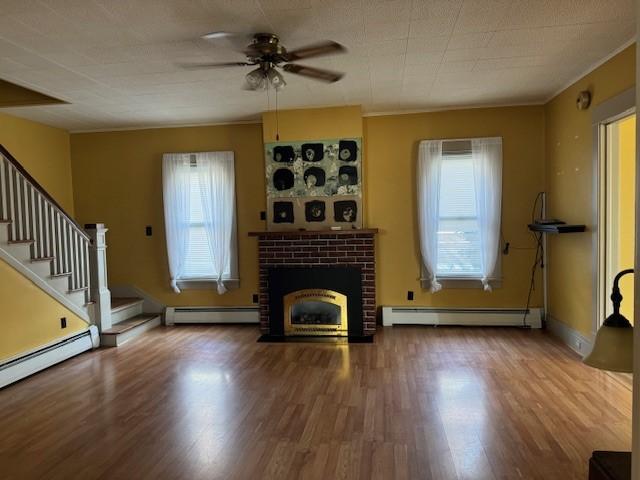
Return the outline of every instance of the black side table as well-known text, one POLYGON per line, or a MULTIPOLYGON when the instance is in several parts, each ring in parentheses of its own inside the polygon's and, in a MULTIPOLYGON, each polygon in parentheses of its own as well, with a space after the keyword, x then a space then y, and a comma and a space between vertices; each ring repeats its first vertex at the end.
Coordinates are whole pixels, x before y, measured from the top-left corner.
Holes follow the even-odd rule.
POLYGON ((589 480, 631 480, 631 452, 595 451, 589 461, 589 480))

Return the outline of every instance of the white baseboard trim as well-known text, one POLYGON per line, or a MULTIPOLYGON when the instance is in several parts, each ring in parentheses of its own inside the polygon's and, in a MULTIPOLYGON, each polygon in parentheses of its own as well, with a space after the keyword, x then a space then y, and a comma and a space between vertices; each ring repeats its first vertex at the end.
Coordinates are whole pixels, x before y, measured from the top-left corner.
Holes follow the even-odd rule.
MULTIPOLYGON (((383 326, 400 325, 485 326, 522 326, 525 309, 485 308, 453 308, 431 307, 403 307, 383 306, 382 310, 383 326)), ((542 308, 531 308, 528 313, 524 325, 533 328, 541 328, 542 324, 541 320, 542 308)))
POLYGON ((4 387, 40 371, 70 358, 81 353, 98 347, 100 341, 97 327, 92 325, 86 330, 56 343, 49 345, 18 358, 14 358, 0 366, 0 388, 4 387))
POLYGON ((570 348, 577 353, 583 358, 591 352, 593 345, 593 339, 586 336, 549 315, 548 315, 546 319, 547 328, 552 334, 561 340, 570 348))
POLYGON ((213 323, 217 324, 232 323, 236 323, 259 324, 259 311, 258 307, 251 307, 167 307, 165 311, 165 325, 172 325, 182 323, 213 323))
POLYGON ((141 298, 144 300, 142 310, 145 313, 155 313, 162 314, 166 306, 161 302, 153 297, 143 290, 134 285, 114 285, 116 286, 109 285, 109 289, 113 297, 124 297, 141 298))

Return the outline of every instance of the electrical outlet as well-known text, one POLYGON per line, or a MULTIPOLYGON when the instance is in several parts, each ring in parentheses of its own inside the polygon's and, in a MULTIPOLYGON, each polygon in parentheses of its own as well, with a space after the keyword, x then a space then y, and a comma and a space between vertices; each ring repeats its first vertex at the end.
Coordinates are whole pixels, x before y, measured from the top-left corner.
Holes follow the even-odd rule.
POLYGON ((581 340, 577 340, 576 342, 576 346, 579 351, 583 350, 582 349, 582 344, 581 340))
POLYGON ((407 300, 412 301, 414 300, 414 292, 412 291, 408 291, 407 294, 407 300))
POLYGON ((259 298, 258 294, 253 294, 252 297, 253 303, 256 304, 259 302, 259 298))
POLYGON ((145 232, 146 236, 152 236, 152 226, 146 226, 145 228, 145 232))
POLYGON ((266 220, 266 213, 265 211, 261 211, 260 214, 260 220, 266 220))
POLYGON ((62 317, 61 319, 60 317, 60 323, 61 329, 63 329, 67 328, 67 321, 66 317, 62 317))

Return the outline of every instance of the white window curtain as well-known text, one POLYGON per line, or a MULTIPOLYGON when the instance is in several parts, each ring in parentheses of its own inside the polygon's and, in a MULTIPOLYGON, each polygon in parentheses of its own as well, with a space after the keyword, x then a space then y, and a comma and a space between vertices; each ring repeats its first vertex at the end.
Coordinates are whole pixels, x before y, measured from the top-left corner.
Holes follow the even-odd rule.
POLYGON ((477 213, 479 222, 481 271, 482 275, 481 280, 485 291, 491 291, 489 279, 495 268, 497 263, 500 237, 501 216, 502 178, 502 138, 471 139, 477 213))
MULTIPOLYGON (((452 200, 456 200, 456 192, 450 189, 455 187, 450 180, 447 192, 442 192, 444 171, 443 162, 461 158, 459 153, 449 157, 443 151, 445 140, 427 140, 420 142, 417 167, 418 221, 422 267, 427 278, 432 294, 442 289, 441 281, 438 277, 439 260, 441 273, 448 280, 452 279, 450 273, 444 275, 441 271, 451 271, 451 265, 447 266, 455 256, 449 251, 452 247, 451 236, 474 250, 461 252, 461 258, 466 259, 461 266, 473 259, 473 270, 467 264, 454 279, 465 280, 474 279, 480 281, 486 291, 490 291, 491 287, 489 282, 497 267, 500 235, 502 183, 502 138, 482 138, 468 140, 471 150, 469 182, 473 174, 472 187, 474 193, 468 200, 476 203, 474 208, 467 206, 465 211, 467 216, 474 210, 473 216, 477 218, 476 235, 472 231, 458 230, 450 232, 452 225, 443 221, 448 215, 452 200), (439 242, 445 242, 441 253, 439 246, 439 242)), ((459 195, 467 194, 472 189, 467 189, 459 195)), ((451 142, 460 143, 463 141, 457 140, 451 142)))
POLYGON ((233 152, 207 152, 196 156, 196 168, 200 184, 204 227, 206 231, 210 255, 213 260, 213 268, 216 279, 218 293, 222 294, 227 291, 223 281, 224 272, 231 261, 232 241, 234 236, 235 214, 235 188, 234 159, 233 152))
POLYGON ((225 280, 237 279, 237 266, 234 157, 232 152, 205 152, 192 154, 164 154, 163 159, 163 182, 165 221, 171 286, 175 292, 180 293, 179 283, 211 281, 216 283, 218 293, 222 294, 226 292, 225 280))
POLYGON ((171 280, 171 286, 176 293, 180 293, 177 282, 183 275, 189 245, 190 205, 190 181, 191 177, 190 162, 190 154, 164 154, 163 159, 163 197, 164 203, 165 225, 169 267, 171 280))
POLYGON ((419 156, 417 168, 418 196, 418 219, 420 239, 420 247, 423 264, 430 278, 430 289, 433 294, 442 288, 437 279, 438 237, 440 184, 442 161, 442 141, 438 140, 420 141, 419 150, 419 156))

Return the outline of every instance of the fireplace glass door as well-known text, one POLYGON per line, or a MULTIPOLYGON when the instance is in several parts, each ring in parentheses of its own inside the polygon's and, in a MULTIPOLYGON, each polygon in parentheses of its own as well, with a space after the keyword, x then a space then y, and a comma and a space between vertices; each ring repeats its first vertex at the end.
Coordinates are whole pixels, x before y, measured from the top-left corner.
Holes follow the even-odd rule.
POLYGON ((334 291, 322 289, 306 289, 293 292, 284 296, 284 315, 285 335, 348 336, 347 314, 347 296, 334 291))

